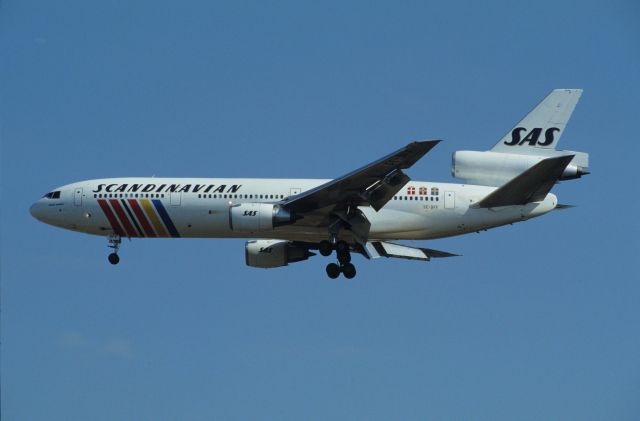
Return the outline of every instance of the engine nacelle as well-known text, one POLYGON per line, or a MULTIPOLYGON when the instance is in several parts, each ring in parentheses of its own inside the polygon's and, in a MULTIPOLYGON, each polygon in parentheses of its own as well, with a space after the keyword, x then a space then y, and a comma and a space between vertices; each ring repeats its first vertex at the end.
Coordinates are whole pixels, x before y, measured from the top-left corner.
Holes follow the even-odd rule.
POLYGON ((278 205, 263 203, 245 203, 230 207, 229 214, 229 218, 230 226, 233 231, 252 233, 271 230, 275 227, 288 224, 295 222, 295 218, 290 212, 278 205))
POLYGON ((578 178, 589 173, 585 170, 588 166, 588 154, 580 152, 566 151, 552 151, 546 152, 540 151, 541 155, 530 155, 514 154, 485 151, 455 151, 452 158, 452 176, 463 179, 468 183, 499 186, 512 179, 534 165, 546 158, 563 155, 574 154, 575 156, 563 173, 560 180, 566 180, 578 178))
POLYGON ((295 245, 287 240, 255 240, 253 241, 248 241, 245 246, 245 259, 248 266, 260 268, 270 268, 286 266, 290 263, 306 260, 315 254, 311 252, 306 247, 295 245))

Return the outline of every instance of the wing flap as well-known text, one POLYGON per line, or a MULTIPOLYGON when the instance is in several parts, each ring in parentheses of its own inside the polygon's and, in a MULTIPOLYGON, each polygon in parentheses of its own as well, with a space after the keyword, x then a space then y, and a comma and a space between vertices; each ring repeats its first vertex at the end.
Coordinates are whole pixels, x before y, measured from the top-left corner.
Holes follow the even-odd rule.
POLYGON ((367 243, 365 248, 370 258, 384 257, 399 258, 411 260, 418 260, 427 261, 432 258, 453 257, 458 255, 446 252, 425 248, 417 248, 394 243, 379 241, 366 242, 367 243))
POLYGON ((383 179, 376 181, 373 185, 369 186, 361 196, 368 203, 377 211, 378 211, 399 191, 410 181, 410 178, 400 170, 394 170, 383 179))

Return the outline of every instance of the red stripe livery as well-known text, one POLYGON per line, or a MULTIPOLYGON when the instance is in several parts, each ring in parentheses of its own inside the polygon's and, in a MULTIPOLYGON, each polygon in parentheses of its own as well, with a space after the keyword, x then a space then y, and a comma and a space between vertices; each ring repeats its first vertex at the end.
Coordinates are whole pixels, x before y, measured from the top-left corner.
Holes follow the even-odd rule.
POLYGON ((124 231, 121 227, 115 215, 114 215, 105 199, 99 199, 98 202, 108 220, 111 225, 113 230, 116 235, 124 235, 124 231))
POLYGON ((109 201, 124 227, 128 237, 137 237, 139 236, 135 229, 132 225, 117 199, 109 199, 109 201))
POLYGON ((128 202, 133 211, 141 224, 147 237, 156 237, 156 235, 144 214, 143 210, 141 208, 138 203, 136 199, 129 199, 128 202))

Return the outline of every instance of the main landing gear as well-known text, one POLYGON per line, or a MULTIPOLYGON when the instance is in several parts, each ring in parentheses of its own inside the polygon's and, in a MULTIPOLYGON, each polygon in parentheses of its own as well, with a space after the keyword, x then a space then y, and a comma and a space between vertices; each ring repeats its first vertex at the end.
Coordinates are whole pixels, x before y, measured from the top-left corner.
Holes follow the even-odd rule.
POLYGON ((108 255, 108 260, 113 266, 119 263, 120 259, 117 253, 118 253, 119 247, 121 243, 121 239, 119 235, 110 235, 108 238, 109 245, 107 246, 114 251, 108 255))
POLYGON ((326 266, 327 275, 332 279, 336 279, 341 273, 348 279, 354 278, 356 274, 355 266, 351 262, 351 255, 349 245, 344 241, 337 241, 335 245, 328 241, 325 240, 320 242, 319 247, 319 251, 322 256, 330 256, 335 248, 338 261, 338 263, 331 263, 326 266))

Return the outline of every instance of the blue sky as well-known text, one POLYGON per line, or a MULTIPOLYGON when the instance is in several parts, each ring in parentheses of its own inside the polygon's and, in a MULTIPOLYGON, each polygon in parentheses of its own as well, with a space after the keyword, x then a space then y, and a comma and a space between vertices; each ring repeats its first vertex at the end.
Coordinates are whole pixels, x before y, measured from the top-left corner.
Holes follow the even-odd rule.
POLYGON ((637 180, 640 54, 639 5, 634 1, 442 2, 105 2, 4 1, 0 13, 0 71, 2 346, 2 416, 6 420, 415 419, 532 419, 631 420, 640 418, 640 302, 637 180), (561 201, 578 207, 483 234, 418 243, 464 256, 425 263, 355 258, 359 276, 353 281, 328 281, 323 257, 266 272, 244 266, 243 240, 137 240, 123 243, 118 267, 107 264, 106 240, 41 225, 28 214, 29 205, 51 188, 81 179, 116 176, 273 177, 336 178, 415 139, 438 138, 446 140, 408 171, 413 179, 450 181, 450 157, 453 150, 486 150, 553 88, 583 88, 585 92, 559 145, 590 153, 592 175, 554 188, 561 201))

